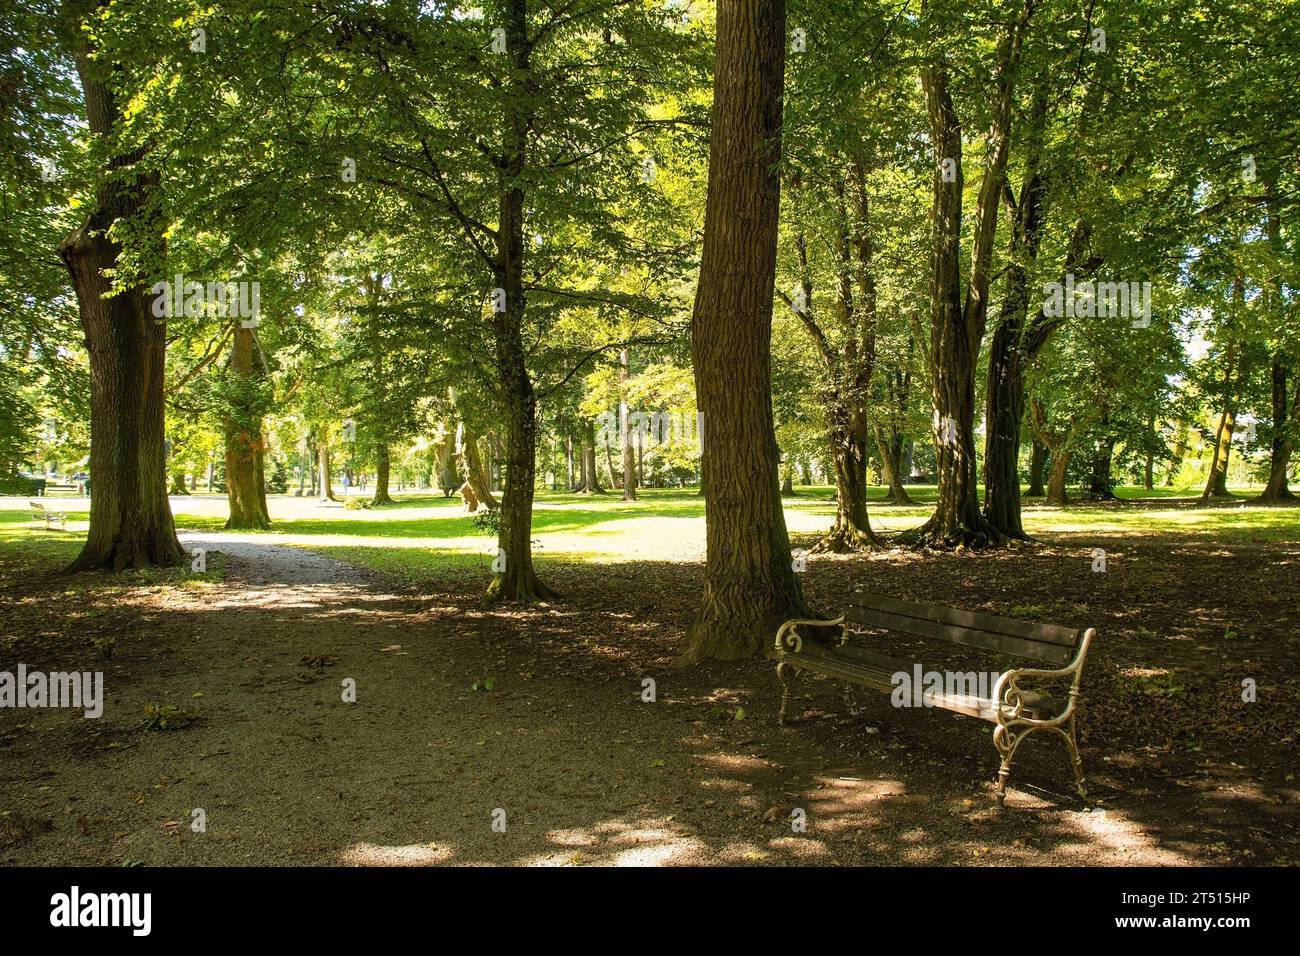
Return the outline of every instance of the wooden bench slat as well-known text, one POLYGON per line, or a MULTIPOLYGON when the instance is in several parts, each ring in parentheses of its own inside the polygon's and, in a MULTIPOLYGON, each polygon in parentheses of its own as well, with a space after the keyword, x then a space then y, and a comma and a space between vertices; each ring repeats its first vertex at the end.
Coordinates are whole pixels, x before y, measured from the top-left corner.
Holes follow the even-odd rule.
POLYGON ((856 607, 850 607, 845 617, 856 623, 902 632, 1055 664, 1066 664, 1073 658, 1073 648, 1011 635, 942 623, 925 618, 899 615, 876 609, 856 607))
POLYGON ((851 605, 859 608, 881 610, 897 616, 917 618, 948 625, 1014 636, 1028 640, 1048 643, 1071 648, 1077 647, 1080 636, 1079 630, 1058 625, 1037 623, 980 612, 905 601, 883 595, 856 592, 851 598, 851 605))
MULTIPOLYGON (((784 658, 797 667, 887 693, 894 692, 893 675, 900 671, 911 673, 911 665, 878 655, 871 655, 887 662, 884 666, 873 663, 859 663, 855 658, 860 649, 843 646, 830 650, 807 644, 802 652, 788 652, 784 658)), ((922 689, 922 699, 933 707, 965 714, 992 722, 996 722, 997 706, 992 699, 973 695, 934 693, 922 689)), ((1049 696, 1026 690, 1022 694, 1025 715, 1053 717, 1064 709, 1065 703, 1049 696)))

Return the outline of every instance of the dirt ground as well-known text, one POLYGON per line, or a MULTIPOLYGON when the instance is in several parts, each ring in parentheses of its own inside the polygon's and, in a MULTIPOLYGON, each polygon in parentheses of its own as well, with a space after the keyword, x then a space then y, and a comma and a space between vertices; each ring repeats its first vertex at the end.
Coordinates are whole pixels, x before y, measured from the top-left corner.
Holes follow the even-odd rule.
POLYGON ((811 605, 833 617, 844 594, 858 589, 1099 629, 1084 677, 1083 757, 1091 785, 1088 804, 1073 796, 1068 758, 1058 739, 1038 735, 1022 747, 1003 811, 990 800, 997 763, 988 724, 942 712, 893 709, 885 696, 862 691, 850 705, 834 680, 802 679, 792 727, 778 728, 779 685, 770 662, 672 667, 702 583, 699 564, 541 565, 566 602, 538 609, 487 609, 479 604, 484 579, 467 576, 415 591, 306 550, 207 539, 228 554, 226 580, 210 588, 67 589, 66 578, 10 567, 0 578, 3 667, 104 670, 108 701, 98 721, 57 710, 0 710, 0 864, 833 864, 1292 864, 1300 862, 1299 683, 1300 546, 1058 537, 1045 545, 994 556, 903 554, 811 559, 803 578, 811 605), (143 713, 149 704, 182 707, 197 719, 175 730, 146 729, 143 713), (1090 572, 1093 547, 1107 549, 1107 573, 1090 572), (91 640, 116 635, 111 658, 99 657, 91 640), (1243 678, 1257 681, 1257 702, 1241 701, 1243 678), (205 811, 206 833, 190 828, 195 808, 205 811), (655 680, 656 701, 642 700, 645 677, 655 680), (355 681, 356 703, 342 700, 346 679, 355 681), (806 832, 791 828, 795 810, 806 813, 806 832))

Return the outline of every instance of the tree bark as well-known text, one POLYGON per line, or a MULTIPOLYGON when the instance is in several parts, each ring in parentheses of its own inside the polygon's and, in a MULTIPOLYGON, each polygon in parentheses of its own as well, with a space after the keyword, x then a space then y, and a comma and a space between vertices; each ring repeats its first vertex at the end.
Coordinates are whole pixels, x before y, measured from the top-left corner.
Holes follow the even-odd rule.
POLYGON ((253 362, 254 330, 243 326, 235 319, 229 374, 231 382, 232 407, 228 410, 225 425, 225 447, 226 479, 229 514, 225 527, 234 530, 267 530, 271 525, 266 498, 264 465, 265 445, 253 362))
POLYGON ((1051 467, 1046 495, 1046 505, 1066 506, 1069 502, 1066 481, 1072 453, 1071 447, 1077 428, 1077 422, 1072 419, 1063 429, 1049 429, 1044 408, 1040 401, 1035 398, 1030 403, 1032 426, 1036 436, 1050 452, 1051 467))
POLYGON ((1066 480, 1069 464, 1072 454, 1067 448, 1057 452, 1053 452, 1051 460, 1051 467, 1045 503, 1049 505, 1064 506, 1069 504, 1066 480))
POLYGON ((1047 448, 1035 435, 1032 440, 1029 481, 1030 485, 1026 495, 1033 497, 1042 497, 1046 494, 1043 483, 1044 473, 1047 460, 1047 448))
POLYGON ((948 66, 943 60, 922 70, 921 80, 928 113, 934 157, 932 220, 933 240, 931 279, 932 324, 928 354, 933 402, 936 464, 938 486, 936 511, 926 524, 903 539, 913 543, 946 548, 999 546, 1006 536, 984 516, 980 506, 974 435, 975 376, 986 323, 993 247, 1009 149, 1015 71, 1019 61, 1023 37, 1034 9, 1034 0, 1026 0, 1021 12, 999 42, 994 61, 994 95, 986 161, 975 213, 969 274, 963 300, 960 275, 963 177, 961 124, 950 92, 948 66))
MULTIPOLYGON (((633 437, 629 425, 629 412, 625 392, 629 375, 629 356, 627 348, 620 351, 620 363, 619 376, 621 397, 620 406, 620 428, 622 447, 623 499, 629 501, 637 499, 636 450, 633 445, 633 437)), ((639 444, 640 435, 636 437, 639 444)))
POLYGON ((779 622, 808 613, 801 588, 793 570, 778 481, 779 454, 773 427, 770 348, 780 190, 779 172, 786 33, 784 0, 720 0, 718 7, 709 170, 702 257, 693 317, 692 346, 698 405, 707 432, 702 459, 709 492, 705 499, 707 556, 702 607, 686 638, 685 658, 740 659, 765 652, 779 622))
POLYGON ((532 554, 532 524, 535 489, 537 427, 536 395, 526 364, 522 330, 526 307, 524 288, 524 228, 525 206, 524 180, 536 82, 529 61, 531 47, 527 32, 527 0, 509 0, 503 12, 508 57, 511 61, 502 120, 502 161, 498 177, 499 214, 495 235, 494 278, 505 297, 504 308, 491 314, 495 364, 506 415, 505 487, 500 509, 497 559, 504 559, 504 567, 496 571, 487 593, 488 600, 532 602, 549 600, 557 595, 536 576, 532 554))
POLYGON ((462 420, 460 449, 461 469, 480 503, 491 509, 498 509, 499 503, 492 493, 487 473, 480 453, 478 438, 468 422, 462 420))
MULTIPOLYGON (((1238 346, 1233 334, 1229 332, 1225 361, 1223 406, 1216 432, 1211 464, 1207 482, 1200 499, 1200 504, 1205 504, 1212 498, 1233 498, 1227 488, 1226 480, 1231 447, 1231 442, 1242 391, 1247 377, 1244 368, 1239 370, 1240 359, 1238 346)), ((1234 278, 1233 299, 1239 313, 1244 303, 1244 278, 1239 274, 1234 278)))
POLYGON ((884 428, 876 425, 874 432, 876 444, 881 463, 883 478, 888 490, 888 500, 895 504, 913 504, 912 500, 908 494, 902 480, 904 441, 903 437, 892 430, 887 434, 884 428))
POLYGON ((1022 342, 1032 297, 1030 278, 1040 247, 1048 180, 1041 172, 1041 143, 1048 110, 1047 85, 1040 79, 1035 90, 1025 174, 1018 201, 1014 204, 1008 265, 998 323, 991 343, 987 375, 984 516, 1005 537, 1029 540, 1022 526, 1019 471, 1022 420, 1024 413, 1024 358, 1022 342))
POLYGON ((380 442, 376 448, 376 477, 372 505, 394 504, 389 492, 391 464, 389 444, 380 442))
MULTIPOLYGON (((1300 427, 1300 378, 1298 378, 1296 393, 1288 415, 1288 380, 1291 375, 1288 357, 1280 341, 1275 347, 1271 357, 1270 374, 1272 436, 1270 450, 1270 474, 1265 488, 1256 500, 1266 504, 1293 500, 1297 497, 1288 487, 1287 471, 1300 427)), ((1280 257, 1284 252, 1281 239, 1281 203, 1272 171, 1263 178, 1267 218, 1266 233, 1271 249, 1280 257)), ((1273 312, 1280 307, 1280 288, 1276 278, 1270 278, 1264 285, 1266 310, 1273 312)))
POLYGON ((1185 458, 1189 433, 1189 424, 1185 421, 1179 421, 1169 467, 1164 483, 1166 487, 1172 487, 1182 468, 1185 458))
POLYGON ((1113 461, 1115 438, 1110 432, 1110 408, 1102 403, 1100 410, 1099 426, 1102 430, 1102 435, 1094 448, 1090 467, 1089 480, 1086 498, 1094 501, 1115 500, 1111 476, 1113 461))
POLYGON ((1298 381, 1296 395, 1288 412, 1288 380, 1291 374, 1280 349, 1272 356, 1270 374, 1273 431, 1270 453, 1270 474, 1266 487, 1256 500, 1269 503, 1293 500, 1297 497, 1288 487, 1287 471, 1294 449, 1296 432, 1300 430, 1300 381, 1298 381))
MULTIPOLYGON (((149 192, 157 186, 157 175, 133 170, 143 155, 138 152, 110 157, 108 171, 85 221, 61 243, 58 252, 71 276, 89 357, 91 386, 90 430, 91 434, 90 469, 93 484, 88 539, 68 571, 176 565, 184 556, 167 499, 164 445, 164 380, 167 319, 152 315, 151 298, 143 284, 133 284, 108 297, 122 248, 108 233, 115 224, 132 222, 161 234, 161 225, 147 223, 149 192)), ((109 81, 116 67, 92 61, 93 50, 77 14, 67 28, 70 49, 81 79, 89 129, 95 140, 111 138, 122 117, 109 81)), ((81 8, 96 11, 99 3, 81 8)))
POLYGON ((337 501, 332 489, 330 456, 327 442, 322 438, 318 444, 317 455, 317 471, 318 493, 322 501, 337 501))

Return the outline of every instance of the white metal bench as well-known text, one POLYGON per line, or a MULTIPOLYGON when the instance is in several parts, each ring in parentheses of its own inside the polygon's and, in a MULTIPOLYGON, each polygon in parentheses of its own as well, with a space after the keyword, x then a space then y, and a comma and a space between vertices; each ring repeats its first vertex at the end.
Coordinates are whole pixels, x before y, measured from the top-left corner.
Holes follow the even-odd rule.
POLYGON ((1048 729, 1064 739, 1072 759, 1078 792, 1086 799, 1084 774, 1078 751, 1075 720, 1082 668, 1095 629, 1080 630, 933 605, 910 602, 876 594, 854 594, 844 616, 829 621, 796 619, 785 622, 776 633, 777 673, 784 686, 779 720, 784 724, 792 679, 802 669, 892 694, 899 685, 894 676, 920 670, 915 661, 897 659, 849 643, 848 621, 866 628, 973 647, 995 655, 1025 658, 1053 666, 1046 668, 1013 668, 999 674, 990 694, 929 689, 920 695, 924 706, 938 707, 995 723, 993 742, 1001 758, 995 798, 1001 805, 1016 748, 1032 732, 1048 729), (840 644, 830 647, 802 638, 798 631, 799 626, 815 628, 841 627, 840 644), (1062 700, 1020 687, 1021 680, 1068 682, 1068 695, 1062 700))
POLYGON ((32 509, 32 522, 48 530, 54 528, 61 530, 66 530, 66 513, 49 511, 41 503, 29 500, 29 504, 32 509))

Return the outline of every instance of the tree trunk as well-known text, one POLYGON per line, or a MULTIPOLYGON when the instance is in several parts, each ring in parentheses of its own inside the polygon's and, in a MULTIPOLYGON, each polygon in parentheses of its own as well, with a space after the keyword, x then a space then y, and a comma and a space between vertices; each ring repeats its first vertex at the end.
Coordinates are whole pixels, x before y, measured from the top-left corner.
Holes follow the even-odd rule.
POLYGON ((699 408, 707 433, 701 460, 710 491, 705 500, 707 556, 702 607, 686 638, 686 658, 740 659, 764 652, 781 621, 807 614, 802 589, 793 569, 778 482, 779 455, 773 427, 770 347, 780 189, 779 164, 786 34, 784 0, 720 0, 718 6, 710 153, 703 250, 693 317, 692 350, 699 408))
POLYGON ((467 422, 462 419, 460 454, 462 470, 480 503, 490 509, 498 509, 499 503, 491 491, 490 482, 479 449, 478 438, 467 422))
POLYGON ((1032 440, 1029 481, 1030 485, 1026 495, 1033 497, 1042 497, 1046 494, 1043 483, 1045 467, 1047 460, 1047 447, 1035 436, 1032 440))
MULTIPOLYGON (((637 500, 636 456, 632 441, 632 435, 629 425, 629 411, 625 394, 621 394, 620 407, 620 430, 622 449, 623 500, 637 500)), ((629 351, 623 348, 620 352, 620 365, 619 372, 620 392, 625 393, 629 372, 629 351)))
MULTIPOLYGON (((1296 498, 1288 487, 1287 473, 1297 434, 1300 429, 1300 385, 1288 416, 1288 380, 1290 372, 1284 347, 1280 342, 1274 349, 1271 360, 1270 378, 1272 413, 1272 436, 1270 452, 1270 474, 1266 487, 1257 500, 1268 504, 1296 498)), ((1280 258, 1285 256, 1281 233, 1281 203, 1273 170, 1269 169, 1264 177, 1264 190, 1267 213, 1266 233, 1271 250, 1280 258)), ((1276 277, 1270 277, 1264 284, 1265 309, 1274 315, 1281 305, 1281 291, 1276 277)))
MULTIPOLYGON (((846 424, 832 433, 832 455, 837 493, 837 509, 835 523, 831 531, 812 548, 813 553, 843 553, 865 549, 882 543, 870 527, 866 498, 867 441, 864 427, 853 427, 846 424)), ((848 418, 848 411, 844 408, 843 415, 848 418)))
POLYGON ((1108 433, 1110 422, 1108 408, 1103 405, 1099 425, 1105 432, 1095 447, 1091 462, 1088 488, 1086 494, 1087 499, 1097 501, 1116 499, 1113 489, 1112 476, 1115 438, 1108 433))
MULTIPOLYGON (((1022 524, 1019 467, 1021 432, 1025 397, 1019 345, 1023 322, 1013 317, 1004 317, 993 334, 987 375, 984 516, 1005 537, 1028 540, 1022 524)), ((1012 309, 1023 319, 1022 307, 1027 308, 1027 298, 1021 303, 1003 302, 1004 315, 1012 309)), ((1017 295, 1027 293, 1027 277, 1016 284, 1022 289, 1017 295)), ((1007 295, 1011 297, 1012 278, 1009 274, 1007 295)))
MULTIPOLYGON (((130 172, 143 156, 135 154, 113 156, 108 163, 114 174, 101 185, 86 220, 60 244, 58 252, 69 272, 76 296, 90 364, 90 469, 93 485, 88 538, 68 571, 174 565, 183 559, 184 551, 177 538, 166 490, 164 439, 164 378, 167 319, 152 315, 150 295, 145 286, 136 283, 106 298, 123 248, 108 235, 109 229, 135 221, 135 227, 161 232, 161 225, 146 223, 148 194, 157 184, 156 174, 130 172)), ((113 137, 121 114, 102 64, 91 64, 92 50, 79 22, 68 25, 77 69, 81 78, 90 133, 96 140, 113 137)))
POLYGON ((522 331, 526 307, 524 291, 524 181, 535 79, 529 63, 530 44, 527 26, 527 0, 509 0, 504 11, 504 29, 511 66, 503 105, 501 162, 497 182, 499 213, 495 236, 494 278, 505 297, 503 309, 492 312, 493 356, 506 415, 505 484, 499 519, 498 556, 505 566, 495 569, 487 599, 529 602, 544 601, 557 595, 536 576, 532 555, 532 524, 536 466, 537 412, 534 388, 527 369, 522 331))
POLYGON ((909 504, 913 503, 904 486, 901 473, 904 444, 903 437, 892 431, 888 435, 882 427, 876 426, 874 432, 877 448, 881 463, 884 482, 888 489, 888 500, 895 504, 909 504))
POLYGON ((455 434, 454 429, 447 427, 444 433, 442 441, 438 443, 436 449, 437 477, 438 487, 445 497, 451 497, 463 482, 456 467, 455 442, 455 434))
POLYGON ((167 494, 172 495, 188 495, 189 492, 186 486, 185 475, 183 470, 171 472, 171 484, 167 494))
POLYGON ((1053 451, 1051 459, 1051 467, 1046 496, 1046 505, 1065 506, 1069 504, 1066 481, 1069 463, 1072 456, 1069 450, 1064 449, 1053 451))
MULTIPOLYGON (((1236 341, 1230 335, 1226 351, 1224 381, 1223 410, 1219 419, 1208 478, 1200 500, 1203 505, 1212 497, 1231 497, 1226 485, 1226 480, 1233 432, 1242 389, 1247 376, 1238 370, 1239 356, 1236 341)), ((1234 303, 1240 308, 1244 301, 1244 281, 1239 274, 1234 281, 1234 303)))
POLYGON ((1272 503, 1288 500, 1293 500, 1297 497, 1288 487, 1287 473, 1291 456, 1294 450, 1295 435, 1300 425, 1300 386, 1290 412, 1288 412, 1288 380, 1291 375, 1280 347, 1273 355, 1271 363, 1271 394, 1273 431, 1270 456, 1270 475, 1265 489, 1256 499, 1261 502, 1272 503))
POLYGON ((235 530, 267 530, 271 525, 266 499, 264 465, 265 443, 262 431, 262 418, 253 365, 254 329, 243 327, 236 318, 229 370, 231 382, 232 407, 228 409, 225 424, 225 447, 226 479, 229 515, 225 528, 235 530))
POLYGON ((1215 442, 1207 484, 1201 496, 1202 504, 1212 498, 1229 498, 1233 497, 1227 489, 1226 480, 1236 413, 1230 409, 1225 409, 1220 416, 1216 432, 1215 442))
POLYGON ((1182 468, 1186 453, 1189 430, 1189 424, 1185 421, 1180 421, 1178 425, 1169 468, 1164 483, 1166 487, 1172 487, 1182 468))
POLYGON ((923 527, 904 537, 912 543, 949 548, 1000 546, 1006 537, 981 511, 974 437, 975 378, 980 348, 986 327, 994 243, 1010 144, 1015 75, 1034 4, 1028 0, 999 41, 993 61, 993 95, 982 183, 977 197, 964 300, 961 278, 962 192, 963 188, 962 129, 949 87, 948 64, 942 59, 921 69, 921 79, 933 145, 931 301, 932 319, 928 357, 933 401, 938 499, 935 513, 923 527))
MULTIPOLYGON (((962 174, 962 132, 949 89, 946 67, 924 69, 921 75, 932 135, 934 171, 932 179, 931 333, 929 354, 938 499, 933 516, 919 529, 904 536, 909 543, 942 547, 982 547, 998 543, 998 532, 985 520, 980 509, 974 440, 975 374, 983 332, 982 311, 963 307, 961 290, 962 174)), ((1002 175, 992 168, 985 173, 987 187, 989 177, 1002 175)), ((996 203, 980 212, 996 215, 996 203)))
POLYGON ((1047 189, 1046 177, 1040 172, 1042 137, 1048 113, 1048 86, 1041 75, 1034 92, 1030 123, 1025 177, 1014 210, 1004 291, 996 330, 992 339, 987 372, 984 517, 1006 538, 1029 540, 1022 526, 1019 469, 1021 431, 1025 402, 1024 371, 1025 353, 1021 350, 1032 297, 1030 278, 1039 251, 1047 189))
POLYGON ((783 464, 782 469, 782 478, 781 493, 783 497, 796 495, 793 485, 793 473, 794 471, 792 463, 787 459, 783 464))
POLYGON ((577 490, 574 485, 575 466, 575 457, 573 451, 573 440, 571 434, 566 434, 565 443, 566 491, 571 492, 577 490))
POLYGON ((584 423, 581 430, 579 455, 580 473, 580 485, 574 490, 578 493, 589 494, 604 494, 605 490, 600 483, 597 466, 595 431, 595 423, 589 421, 584 423))
POLYGON ((376 448, 376 468, 374 493, 371 504, 376 505, 393 504, 389 489, 391 464, 389 447, 387 443, 379 443, 376 448))
POLYGON ((318 493, 321 501, 337 501, 332 490, 331 475, 331 468, 329 450, 326 441, 322 438, 318 446, 317 455, 317 471, 318 493))

